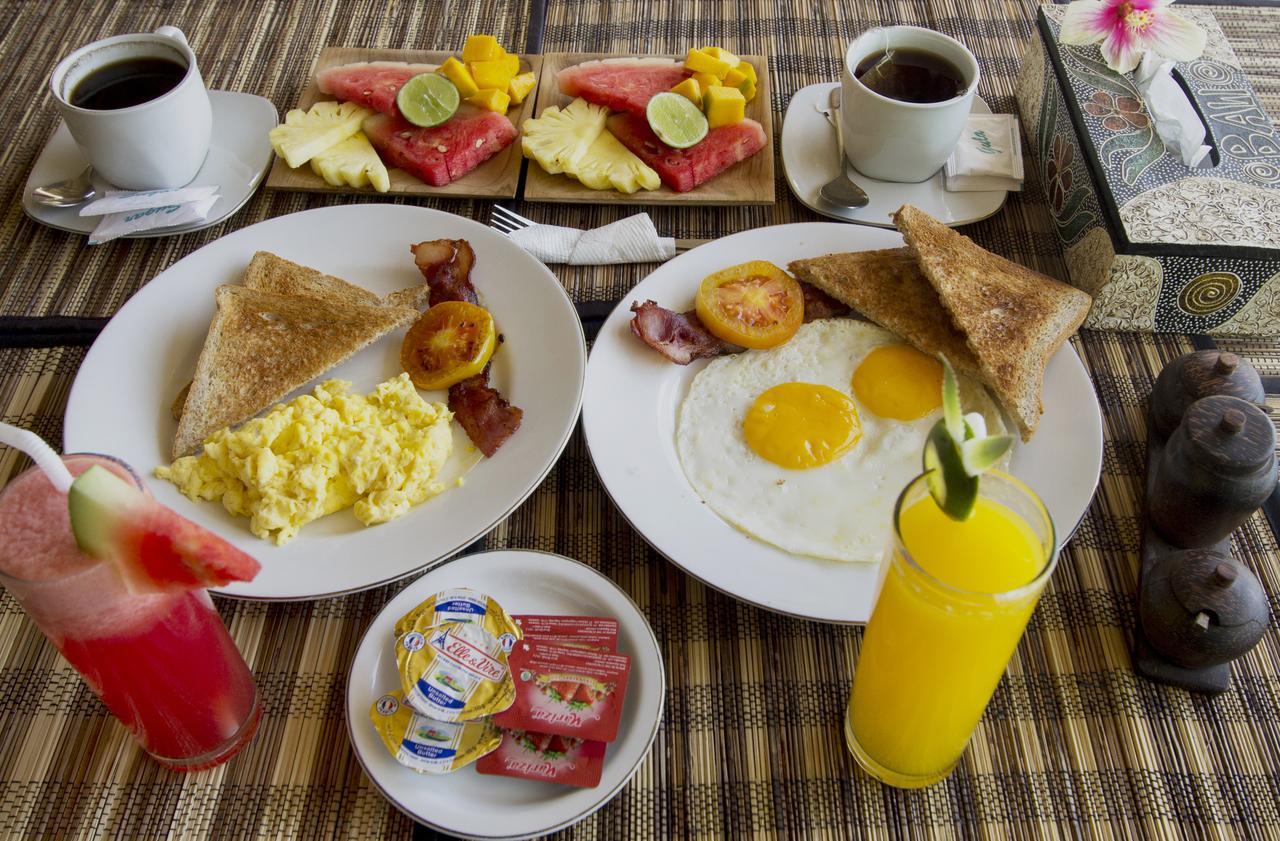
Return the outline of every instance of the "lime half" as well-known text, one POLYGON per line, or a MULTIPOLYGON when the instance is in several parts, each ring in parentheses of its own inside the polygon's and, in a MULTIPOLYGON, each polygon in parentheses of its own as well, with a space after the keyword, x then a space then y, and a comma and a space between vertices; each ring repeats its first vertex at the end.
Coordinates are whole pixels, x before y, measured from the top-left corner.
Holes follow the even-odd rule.
POLYGON ((410 78, 398 91, 396 99, 397 106, 406 120, 416 126, 431 127, 443 123, 453 116, 460 104, 460 95, 456 86, 447 78, 436 73, 425 73, 410 78))
POLYGON ((689 148, 705 138, 708 132, 708 121, 700 109, 692 102, 682 95, 669 91, 656 94, 648 102, 646 114, 649 126, 663 143, 674 148, 689 148))
POLYGON ((941 510, 951 519, 960 521, 967 520, 975 509, 979 491, 979 477, 966 472, 960 448, 948 432, 944 421, 938 420, 927 437, 923 453, 923 467, 926 473, 926 484, 931 495, 941 510))

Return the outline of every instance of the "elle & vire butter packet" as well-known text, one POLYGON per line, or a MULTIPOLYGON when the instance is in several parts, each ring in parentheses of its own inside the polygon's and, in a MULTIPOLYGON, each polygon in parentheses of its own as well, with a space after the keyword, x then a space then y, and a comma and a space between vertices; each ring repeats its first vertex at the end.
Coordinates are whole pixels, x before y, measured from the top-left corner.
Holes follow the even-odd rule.
POLYGON ((391 692, 380 697, 371 707, 370 716, 380 739, 397 762, 420 773, 443 774, 457 770, 495 750, 502 742, 502 733, 489 719, 467 722, 443 722, 418 714, 405 703, 401 692, 391 692))
MULTIPOLYGON (((415 623, 396 643, 396 656, 405 702, 420 713, 445 722, 467 721, 503 711, 513 703, 515 694, 507 663, 507 653, 501 641, 478 624, 447 622, 440 625, 420 627, 415 623)), ((419 615, 420 624, 434 618, 429 612, 419 615)))
POLYGON ((469 588, 456 588, 436 593, 426 599, 398 620, 393 628, 397 641, 409 632, 450 622, 457 622, 477 624, 500 641, 504 650, 509 652, 516 641, 523 637, 521 628, 497 601, 485 594, 469 588))

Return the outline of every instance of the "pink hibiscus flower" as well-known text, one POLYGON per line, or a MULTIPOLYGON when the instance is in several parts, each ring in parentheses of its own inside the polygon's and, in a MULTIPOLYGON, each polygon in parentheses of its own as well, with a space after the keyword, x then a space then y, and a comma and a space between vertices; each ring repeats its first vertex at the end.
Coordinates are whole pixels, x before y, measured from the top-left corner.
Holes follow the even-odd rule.
POLYGON ((1119 73, 1129 73, 1137 67, 1144 51, 1149 50, 1174 61, 1188 61, 1199 57, 1205 47, 1206 35, 1195 23, 1167 8, 1174 0, 1077 0, 1068 5, 1059 37, 1064 44, 1083 45, 1101 42, 1101 52, 1109 67, 1119 73))

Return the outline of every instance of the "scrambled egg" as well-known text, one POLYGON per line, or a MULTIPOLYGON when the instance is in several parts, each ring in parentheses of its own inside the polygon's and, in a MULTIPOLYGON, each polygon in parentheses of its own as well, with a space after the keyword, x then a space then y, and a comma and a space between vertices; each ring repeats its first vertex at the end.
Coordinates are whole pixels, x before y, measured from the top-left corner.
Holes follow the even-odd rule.
POLYGON ((304 524, 349 506, 364 525, 381 523, 402 515, 411 507, 446 489, 435 479, 452 451, 451 413, 444 404, 426 402, 415 389, 407 373, 382 383, 368 397, 349 393, 351 383, 336 379, 317 385, 311 395, 300 396, 243 425, 239 430, 222 429, 205 441, 202 454, 179 458, 170 466, 156 468, 156 476, 172 482, 192 500, 220 500, 233 515, 249 517, 251 533, 280 545, 290 541, 304 524))

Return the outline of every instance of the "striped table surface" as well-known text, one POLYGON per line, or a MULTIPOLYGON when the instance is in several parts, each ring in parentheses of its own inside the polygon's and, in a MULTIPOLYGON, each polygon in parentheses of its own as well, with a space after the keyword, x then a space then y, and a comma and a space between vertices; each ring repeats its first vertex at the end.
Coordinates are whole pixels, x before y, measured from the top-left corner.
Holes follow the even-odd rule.
MULTIPOLYGON (((656 838, 1280 837, 1280 637, 1273 622, 1261 644, 1233 667, 1233 689, 1213 699, 1159 686, 1134 676, 1130 660, 1139 541, 1137 501, 1144 475, 1145 399, 1162 364, 1193 346, 1186 337, 1085 333, 1073 340, 1097 387, 1106 440, 1101 485, 965 755, 949 780, 919 793, 889 790, 857 771, 843 744, 840 722, 862 636, 859 629, 810 623, 763 612, 711 591, 657 556, 612 506, 595 476, 579 433, 537 493, 485 539, 484 546, 548 550, 581 559, 620 583, 652 621, 668 666, 667 714, 652 753, 617 799, 561 837, 591 839, 656 838)), ((400 588, 392 586, 338 599, 284 606, 222 602, 218 605, 257 678, 266 712, 260 733, 245 753, 218 769, 184 776, 164 771, 145 758, 6 593, 0 599, 0 838, 410 838, 414 824, 379 797, 350 752, 343 723, 344 671, 369 620, 400 588)), ((193 0, 132 4, 91 1, 0 4, 0 114, 0 316, 105 317, 114 312, 141 284, 180 257, 232 230, 283 213, 361 199, 260 191, 234 219, 202 233, 95 247, 27 220, 19 203, 26 174, 56 122, 45 84, 47 72, 68 48, 104 35, 178 24, 191 38, 211 87, 262 93, 283 111, 292 104, 322 46, 454 49, 470 31, 493 31, 509 48, 524 44, 542 9, 530 4, 318 0, 256 4, 204 3, 193 0)), ((983 63, 981 94, 996 111, 1014 111, 1013 80, 1035 7, 1024 0, 822 0, 812 3, 753 0, 552 0, 545 10, 544 51, 672 52, 703 42, 770 56, 776 126, 796 89, 835 77, 842 43, 872 24, 915 22, 965 40, 983 63)), ((85 350, 63 347, 0 350, 0 416, 59 442, 67 393, 85 350)), ((1065 270, 1035 173, 994 218, 965 228, 982 245, 1059 277, 1065 270)), ((1280 115, 1280 11, 1215 6, 1215 11, 1270 111, 1280 115)), ((774 207, 654 209, 658 229, 672 236, 710 238, 764 225, 817 219, 779 185, 774 207)), ((651 267, 555 267, 577 302, 608 301, 624 295, 651 267)), ((1260 515, 1236 534, 1236 554, 1257 572, 1280 613, 1276 535, 1260 515)), ((614 221, 630 208, 515 204, 517 211, 541 221, 585 227, 614 221)), ((1273 343, 1233 342, 1269 376, 1280 376, 1280 352, 1273 343)), ((415 201, 484 221, 489 202, 415 201)), ((24 465, 0 449, 0 479, 24 465)))

